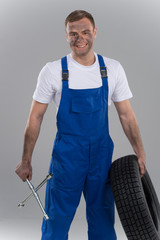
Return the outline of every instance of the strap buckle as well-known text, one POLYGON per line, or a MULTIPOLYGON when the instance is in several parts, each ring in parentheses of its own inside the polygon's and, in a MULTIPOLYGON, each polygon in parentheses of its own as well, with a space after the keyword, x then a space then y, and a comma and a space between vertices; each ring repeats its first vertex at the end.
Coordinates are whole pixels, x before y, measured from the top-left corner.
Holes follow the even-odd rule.
POLYGON ((101 76, 102 78, 106 78, 107 76, 107 71, 106 67, 100 67, 101 76))
POLYGON ((69 75, 68 70, 62 70, 62 79, 66 81, 68 81, 68 79, 69 75))

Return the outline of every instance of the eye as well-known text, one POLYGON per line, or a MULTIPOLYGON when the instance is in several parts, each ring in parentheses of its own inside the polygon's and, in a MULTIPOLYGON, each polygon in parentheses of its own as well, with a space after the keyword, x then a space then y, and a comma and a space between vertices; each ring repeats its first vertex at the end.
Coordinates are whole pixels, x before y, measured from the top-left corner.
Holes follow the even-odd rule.
POLYGON ((74 33, 70 33, 71 34, 69 35, 74 37, 78 34, 74 33))
POLYGON ((86 35, 90 32, 88 31, 85 31, 83 32, 85 36, 86 35))

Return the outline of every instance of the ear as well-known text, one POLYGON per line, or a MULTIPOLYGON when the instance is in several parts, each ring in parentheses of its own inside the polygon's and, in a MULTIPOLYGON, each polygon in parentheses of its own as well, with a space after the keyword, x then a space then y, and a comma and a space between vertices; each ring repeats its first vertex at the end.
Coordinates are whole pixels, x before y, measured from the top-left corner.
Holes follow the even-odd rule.
POLYGON ((94 38, 96 38, 97 32, 97 27, 95 27, 94 30, 94 38))
POLYGON ((67 43, 68 41, 68 34, 65 32, 67 43))
POLYGON ((65 28, 65 33, 67 42, 69 42, 69 36, 66 29, 65 28))

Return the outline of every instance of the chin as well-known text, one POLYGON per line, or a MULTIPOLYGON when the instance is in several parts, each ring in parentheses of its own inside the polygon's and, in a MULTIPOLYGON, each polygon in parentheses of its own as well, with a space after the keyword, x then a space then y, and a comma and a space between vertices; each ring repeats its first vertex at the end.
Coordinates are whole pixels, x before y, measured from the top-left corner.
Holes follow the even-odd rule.
POLYGON ((86 56, 90 51, 90 49, 84 50, 85 51, 79 50, 81 51, 73 50, 72 48, 72 52, 73 51, 75 55, 80 56, 86 56))

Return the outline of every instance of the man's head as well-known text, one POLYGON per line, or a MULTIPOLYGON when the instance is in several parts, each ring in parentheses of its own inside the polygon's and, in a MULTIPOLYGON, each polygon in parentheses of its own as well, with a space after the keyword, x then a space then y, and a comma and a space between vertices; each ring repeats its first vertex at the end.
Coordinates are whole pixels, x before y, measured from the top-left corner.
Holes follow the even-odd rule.
POLYGON ((65 21, 65 28, 67 40, 69 43, 72 50, 75 55, 79 57, 81 56, 85 56, 90 52, 93 50, 93 45, 95 37, 96 39, 96 34, 97 28, 95 27, 95 23, 93 18, 91 14, 85 11, 81 10, 76 10, 68 15, 65 21))

